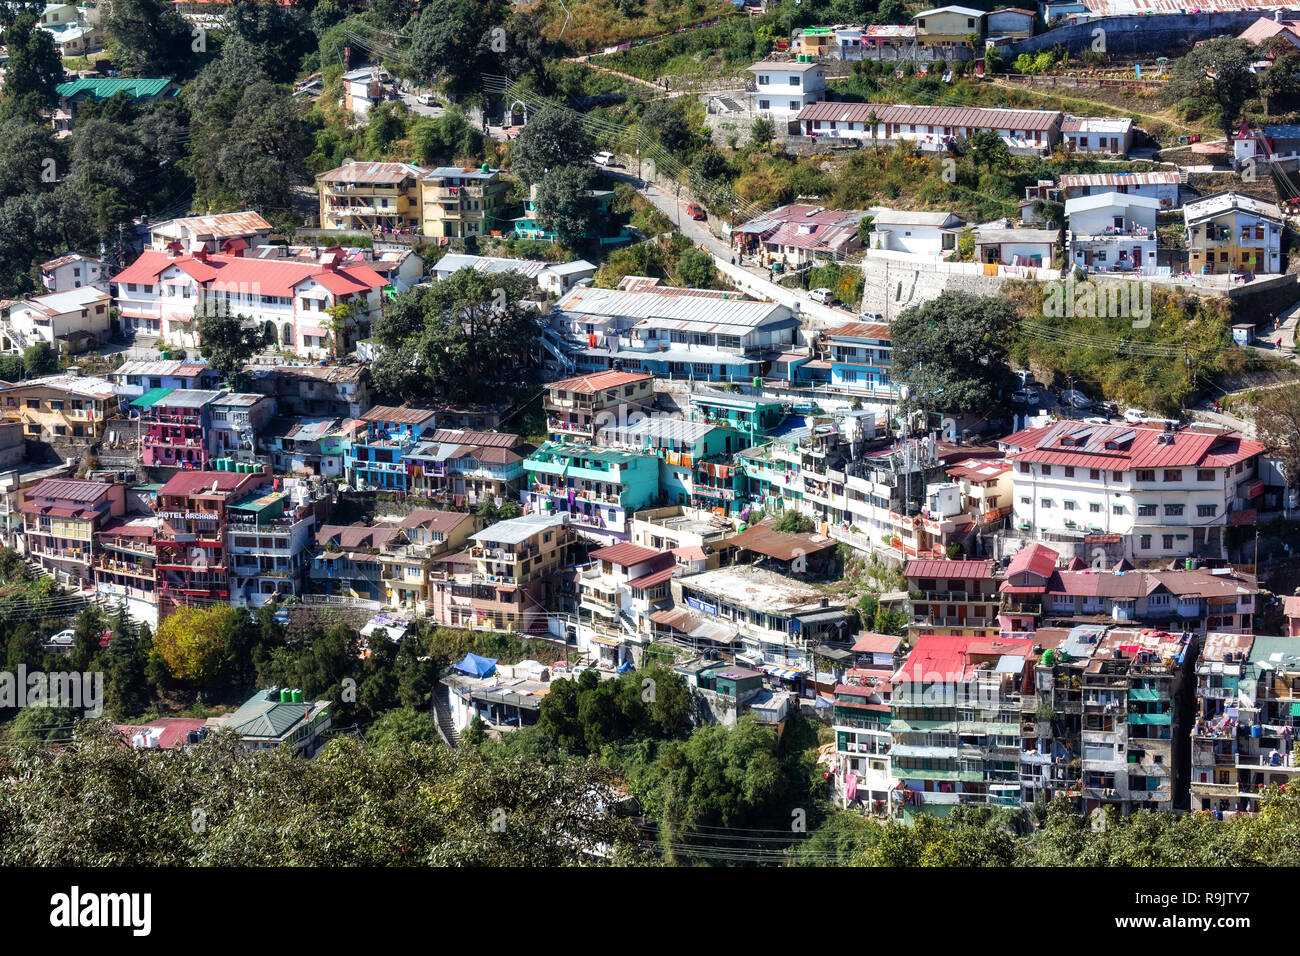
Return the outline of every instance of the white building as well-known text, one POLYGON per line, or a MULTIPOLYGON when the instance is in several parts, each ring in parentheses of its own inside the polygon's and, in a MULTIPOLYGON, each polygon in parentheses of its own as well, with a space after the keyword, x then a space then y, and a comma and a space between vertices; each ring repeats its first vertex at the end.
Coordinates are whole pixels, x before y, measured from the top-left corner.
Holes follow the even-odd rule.
POLYGON ((367 265, 340 265, 340 254, 327 252, 317 261, 248 258, 238 255, 210 255, 202 250, 194 255, 146 251, 127 269, 113 277, 114 297, 126 330, 161 338, 165 343, 186 348, 197 348, 196 307, 245 316, 249 325, 263 326, 284 349, 316 359, 350 351, 356 339, 367 336, 370 319, 380 308, 380 290, 388 283, 367 265), (342 304, 352 304, 357 312, 344 328, 336 328, 328 310, 342 304))
POLYGON ((1062 122, 1062 138, 1067 148, 1077 152, 1105 155, 1126 156, 1133 144, 1134 126, 1132 119, 1116 117, 1080 117, 1067 115, 1062 122))
POLYGON ((955 140, 969 140, 977 131, 995 132, 1011 150, 1027 153, 1045 154, 1059 141, 1062 115, 1057 111, 969 107, 922 106, 835 102, 815 102, 800 110, 795 118, 801 125, 801 133, 811 138, 850 139, 889 145, 899 140, 914 142, 922 151, 943 151, 955 140))
POLYGON ((1196 555, 1219 556, 1223 528, 1232 523, 1231 514, 1249 509, 1265 488, 1258 478, 1258 464, 1265 447, 1233 432, 1210 432, 1187 429, 1170 431, 1148 426, 1094 425, 1073 421, 1063 421, 1019 431, 999 441, 1013 465, 1013 527, 1036 536, 1048 534, 1083 540, 1088 535, 1118 538, 1128 557, 1156 559, 1196 555))
POLYGON ((1177 171, 1154 171, 1150 172, 1128 173, 1070 174, 1061 176, 1058 185, 1065 200, 1101 193, 1116 192, 1122 194, 1157 198, 1163 210, 1177 208, 1182 174, 1177 171))
POLYGON ((1280 273, 1280 250, 1284 219, 1281 209, 1275 204, 1236 192, 1227 192, 1186 203, 1183 208, 1190 271, 1194 274, 1221 274, 1237 272, 1280 273))
POLYGON ((873 217, 869 248, 909 253, 922 256, 941 257, 954 250, 962 220, 951 212, 921 212, 880 207, 870 207, 869 214, 873 217))
POLYGON ((825 69, 820 64, 810 63, 761 61, 749 67, 748 71, 754 74, 755 89, 751 94, 752 109, 756 112, 771 115, 774 120, 792 120, 805 106, 822 100, 825 95, 825 69))
POLYGON ((179 242, 181 251, 190 255, 204 249, 210 253, 226 252, 226 242, 235 242, 232 251, 261 246, 267 243, 272 227, 260 214, 250 211, 186 217, 169 220, 150 226, 150 249, 166 252, 172 243, 179 242))
POLYGON ((671 553, 624 542, 591 552, 592 565, 579 569, 577 583, 579 607, 578 642, 597 658, 599 668, 616 669, 625 663, 638 664, 643 650, 655 631, 649 615, 671 603, 669 581, 680 571, 671 553))
POLYGON ((1011 228, 992 226, 979 226, 974 228, 974 240, 976 248, 976 258, 978 262, 1046 268, 1051 268, 1059 241, 1059 232, 1053 229, 1011 228))
POLYGON ((158 388, 211 390, 216 388, 220 381, 220 375, 203 361, 168 360, 164 361, 129 361, 109 372, 105 376, 114 386, 118 394, 132 398, 139 397, 147 391, 158 388))
POLYGON ((110 268, 103 260, 78 253, 72 253, 42 263, 40 267, 42 283, 48 292, 62 292, 85 286, 92 286, 107 292, 110 268))
POLYGON ((539 289, 561 296, 585 280, 593 278, 598 268, 594 264, 582 259, 566 263, 548 263, 541 260, 519 259, 451 253, 442 257, 432 268, 433 279, 441 281, 463 268, 471 268, 487 273, 517 272, 532 280, 539 289))
POLYGON ((1154 267, 1156 263, 1156 219, 1161 204, 1157 198, 1111 192, 1070 199, 1064 203, 1068 226, 1068 261, 1072 266, 1094 272, 1128 271, 1154 267))
POLYGON ((43 341, 57 349, 77 354, 109 335, 111 298, 109 293, 91 285, 62 292, 51 293, 18 302, 10 307, 7 323, 0 325, 0 345, 8 352, 20 352, 38 341, 43 341))
POLYGON ((302 593, 305 570, 310 563, 316 520, 312 503, 315 496, 314 487, 302 479, 285 477, 283 490, 261 489, 245 500, 233 503, 227 510, 227 552, 231 603, 236 606, 259 607, 271 601, 302 593))
POLYGON ((342 79, 344 96, 343 104, 357 119, 365 119, 371 107, 383 101, 386 87, 391 88, 392 82, 383 69, 376 67, 364 67, 345 73, 342 79))

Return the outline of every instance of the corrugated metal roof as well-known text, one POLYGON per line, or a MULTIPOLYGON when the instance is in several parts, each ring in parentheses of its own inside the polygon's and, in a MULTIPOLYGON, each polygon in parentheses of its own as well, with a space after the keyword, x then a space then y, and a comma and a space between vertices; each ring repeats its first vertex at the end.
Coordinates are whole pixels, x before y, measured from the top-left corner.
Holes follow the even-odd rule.
POLYGON ((1062 175, 1059 179, 1059 186, 1063 189, 1086 186, 1131 186, 1154 185, 1180 185, 1181 179, 1179 172, 1153 171, 1151 172, 1117 173, 1073 174, 1062 175))
POLYGON ((820 101, 803 107, 796 117, 799 122, 814 120, 864 123, 874 112, 878 123, 917 126, 929 126, 1020 131, 1047 131, 1058 127, 1063 117, 1063 113, 1056 111, 969 107, 921 106, 820 101))

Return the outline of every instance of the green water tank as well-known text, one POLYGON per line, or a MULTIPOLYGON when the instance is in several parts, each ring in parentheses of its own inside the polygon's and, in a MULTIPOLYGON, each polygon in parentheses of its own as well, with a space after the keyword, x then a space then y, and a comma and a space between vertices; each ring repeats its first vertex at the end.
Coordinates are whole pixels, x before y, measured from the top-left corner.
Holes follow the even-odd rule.
POLYGON ((761 377, 756 376, 753 380, 753 385, 756 389, 762 387, 762 381, 761 377))
POLYGON ((288 688, 283 688, 280 692, 280 702, 291 702, 292 691, 288 688))
POLYGON ((1041 661, 1044 666, 1052 666, 1055 661, 1055 653, 1051 648, 1043 652, 1041 661))
POLYGON ((291 693, 291 699, 293 703, 304 703, 304 695, 302 689, 293 689, 291 693))

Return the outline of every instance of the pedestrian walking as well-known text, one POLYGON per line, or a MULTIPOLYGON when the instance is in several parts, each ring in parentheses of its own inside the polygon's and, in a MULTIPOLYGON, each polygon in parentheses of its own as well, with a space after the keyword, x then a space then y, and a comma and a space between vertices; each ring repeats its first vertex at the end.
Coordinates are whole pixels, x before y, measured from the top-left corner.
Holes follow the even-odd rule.
POLYGON ((1280 335, 1276 340, 1276 347, 1279 351, 1282 347, 1282 338, 1280 335))

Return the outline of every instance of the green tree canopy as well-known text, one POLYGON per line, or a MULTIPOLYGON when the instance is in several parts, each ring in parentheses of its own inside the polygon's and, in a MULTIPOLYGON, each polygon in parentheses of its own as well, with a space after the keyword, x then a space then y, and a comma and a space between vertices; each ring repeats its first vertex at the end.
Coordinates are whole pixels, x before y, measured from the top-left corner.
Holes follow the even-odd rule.
POLYGON ((547 170, 585 161, 592 155, 594 147, 580 114, 567 108, 545 107, 532 116, 511 146, 511 169, 527 185, 540 182, 547 170))

